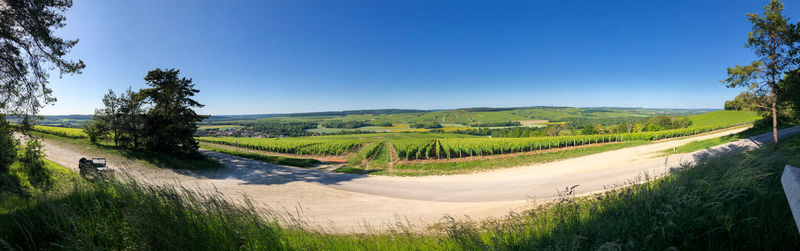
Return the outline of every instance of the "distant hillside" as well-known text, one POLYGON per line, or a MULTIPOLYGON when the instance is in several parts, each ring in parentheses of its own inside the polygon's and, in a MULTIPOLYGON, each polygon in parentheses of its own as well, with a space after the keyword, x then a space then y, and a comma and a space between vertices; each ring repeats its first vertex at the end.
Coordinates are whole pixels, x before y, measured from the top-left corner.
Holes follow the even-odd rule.
POLYGON ((397 109, 396 109, 376 109, 372 110, 359 110, 337 111, 314 112, 300 113, 269 114, 239 115, 213 115, 202 122, 230 121, 239 120, 254 120, 278 117, 330 117, 354 115, 364 115, 368 114, 375 115, 408 113, 415 113, 428 112, 428 110, 397 109))
MULTIPOLYGON (((57 126, 66 127, 71 127, 75 128, 79 127, 84 121, 92 119, 93 115, 83 115, 77 114, 75 115, 48 115, 42 116, 38 123, 38 124, 43 125, 57 126)), ((6 118, 10 123, 19 124, 22 120, 22 116, 10 116, 6 118)))
POLYGON ((495 123, 512 121, 543 120, 554 122, 573 122, 580 120, 593 123, 615 118, 632 117, 646 117, 658 115, 688 116, 713 111, 713 109, 665 109, 631 108, 598 107, 586 108, 564 107, 526 107, 504 108, 477 107, 446 110, 433 110, 425 111, 421 110, 399 109, 364 110, 286 114, 225 116, 213 116, 203 122, 208 122, 221 124, 227 122, 259 120, 302 121, 315 121, 338 120, 344 122, 363 122, 375 125, 390 123, 396 124, 401 123, 428 123, 433 122, 445 124, 458 124, 467 125, 475 123, 495 123))

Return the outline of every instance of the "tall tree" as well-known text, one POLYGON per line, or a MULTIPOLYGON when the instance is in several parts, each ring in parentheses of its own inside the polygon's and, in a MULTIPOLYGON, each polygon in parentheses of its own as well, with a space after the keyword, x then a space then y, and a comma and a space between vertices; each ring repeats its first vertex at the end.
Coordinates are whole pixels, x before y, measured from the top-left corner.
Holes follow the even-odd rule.
POLYGON ((748 91, 755 96, 766 96, 771 106, 762 108, 769 109, 772 116, 773 133, 774 143, 778 144, 777 123, 778 82, 782 79, 786 71, 793 69, 798 62, 794 58, 798 42, 794 35, 797 31, 797 25, 790 23, 788 18, 783 16, 784 5, 778 0, 772 0, 765 6, 763 17, 756 14, 747 14, 748 19, 752 24, 752 31, 748 33, 748 39, 745 47, 752 49, 758 58, 758 60, 743 66, 737 65, 727 68, 727 78, 721 81, 730 88, 737 87, 748 87, 748 91))
MULTIPOLYGON (((63 14, 72 4, 72 0, 0 0, 0 114, 23 114, 23 123, 27 127, 31 125, 31 115, 36 115, 41 107, 56 100, 48 86, 48 69, 58 69, 61 75, 66 74, 80 74, 85 65, 82 61, 74 62, 64 58, 71 48, 77 44, 78 40, 66 40, 54 35, 53 31, 65 25, 65 18, 63 14)), ((15 142, 6 126, 0 126, 0 170, 7 170, 16 155, 15 142)), ((6 120, 0 116, 0 123, 5 124, 6 120)))
POLYGON ((72 0, 1 0, 0 5, 0 113, 13 114, 25 114, 24 118, 25 124, 30 124, 30 115, 36 115, 40 108, 47 104, 55 101, 51 90, 48 86, 48 69, 58 69, 61 75, 66 74, 80 73, 85 66, 82 61, 71 61, 64 58, 69 51, 77 44, 78 40, 66 40, 54 35, 54 30, 65 26, 65 18, 63 13, 72 6, 72 0))
POLYGON ((122 133, 129 138, 135 148, 138 148, 143 137, 146 109, 144 107, 144 99, 140 92, 134 92, 130 87, 120 96, 120 104, 121 102, 120 112, 122 115, 122 133))
POLYGON ((124 124, 123 117, 121 113, 122 107, 123 106, 122 99, 124 97, 118 97, 110 88, 107 94, 103 97, 102 101, 105 107, 102 109, 96 109, 94 118, 102 122, 104 128, 106 128, 111 135, 113 139, 115 146, 119 146, 119 141, 124 124))
POLYGON ((200 108, 204 106, 191 98, 200 91, 195 88, 191 79, 179 78, 179 70, 171 69, 164 70, 156 69, 149 72, 145 79, 150 88, 141 90, 141 95, 153 105, 147 116, 144 131, 147 136, 145 143, 148 148, 156 151, 176 154, 177 153, 187 154, 196 152, 198 145, 193 136, 197 129, 196 123, 208 117, 196 113, 192 108, 200 108))

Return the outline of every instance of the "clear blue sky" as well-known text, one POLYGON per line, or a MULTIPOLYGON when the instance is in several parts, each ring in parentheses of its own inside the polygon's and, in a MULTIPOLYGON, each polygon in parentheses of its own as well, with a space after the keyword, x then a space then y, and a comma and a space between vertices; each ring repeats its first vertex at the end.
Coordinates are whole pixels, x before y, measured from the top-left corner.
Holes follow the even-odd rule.
MULTIPOLYGON (((76 1, 67 14, 67 27, 57 32, 65 37, 81 39, 70 56, 84 60, 87 67, 82 75, 55 77, 50 81, 59 102, 43 110, 43 114, 88 114, 101 105, 100 99, 107 89, 143 88, 145 72, 158 67, 180 69, 184 77, 191 77, 201 91, 196 99, 206 105, 200 112, 208 114, 246 114, 388 108, 439 109, 468 107, 551 106, 607 106, 663 108, 722 108, 723 102, 734 97, 742 89, 727 89, 717 80, 725 78, 725 67, 749 62, 754 59, 751 51, 743 47, 750 25, 746 20, 745 13, 761 13, 767 1, 441 1, 319 1, 282 0, 276 1, 97 1, 76 1)), ((786 2, 786 14, 795 22, 800 16, 800 3, 786 2)))

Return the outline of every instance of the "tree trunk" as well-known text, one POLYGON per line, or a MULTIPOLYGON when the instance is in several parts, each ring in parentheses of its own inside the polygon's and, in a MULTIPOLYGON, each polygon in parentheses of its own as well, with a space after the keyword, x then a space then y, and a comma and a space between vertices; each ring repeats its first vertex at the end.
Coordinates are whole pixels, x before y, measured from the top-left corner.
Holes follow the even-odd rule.
POLYGON ((774 145, 777 146, 778 142, 777 115, 776 102, 777 98, 775 92, 775 84, 773 83, 771 88, 772 100, 771 108, 773 123, 773 133, 774 145))

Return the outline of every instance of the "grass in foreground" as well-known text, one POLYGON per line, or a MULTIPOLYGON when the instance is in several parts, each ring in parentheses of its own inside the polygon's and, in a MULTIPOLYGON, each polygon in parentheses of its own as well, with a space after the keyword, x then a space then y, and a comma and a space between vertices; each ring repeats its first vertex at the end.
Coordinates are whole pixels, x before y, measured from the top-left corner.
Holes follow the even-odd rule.
POLYGON ((289 227, 280 227, 269 213, 260 211, 249 205, 242 206, 231 204, 218 195, 203 195, 189 191, 166 187, 153 187, 130 182, 106 181, 77 187, 68 194, 47 194, 10 213, 0 214, 0 234, 0 247, 27 249, 181 249, 204 250, 253 249, 288 250, 449 250, 618 249, 647 250, 682 249, 715 250, 795 250, 800 244, 800 238, 780 184, 780 174, 785 164, 800 165, 800 136, 784 140, 777 148, 765 148, 746 153, 728 153, 676 171, 670 175, 647 183, 629 186, 586 198, 572 198, 569 192, 551 204, 499 219, 478 222, 453 220, 449 218, 423 232, 416 232, 400 224, 390 233, 334 234, 309 230, 297 223, 289 227))
POLYGON ((49 160, 44 160, 43 170, 45 179, 39 179, 32 177, 32 173, 24 168, 20 162, 16 162, 11 165, 8 173, 4 174, 0 174, 0 214, 7 213, 20 207, 24 207, 28 203, 30 198, 39 197, 48 192, 63 191, 67 191, 72 187, 74 183, 83 183, 81 176, 49 160))
POLYGON ((31 132, 32 135, 71 145, 75 147, 80 147, 88 150, 98 156, 86 156, 89 157, 102 157, 107 154, 121 156, 125 158, 141 161, 160 168, 180 169, 191 170, 213 169, 221 166, 221 164, 212 158, 200 154, 185 156, 176 156, 140 149, 114 146, 112 142, 107 141, 102 141, 97 144, 93 144, 87 138, 79 139, 67 138, 54 135, 35 132, 31 132))
POLYGON ((275 156, 251 152, 230 150, 225 148, 218 147, 211 144, 200 142, 200 147, 203 149, 222 153, 241 157, 265 162, 282 165, 286 165, 300 167, 312 167, 320 163, 320 161, 313 159, 305 159, 295 158, 280 156, 275 156))

